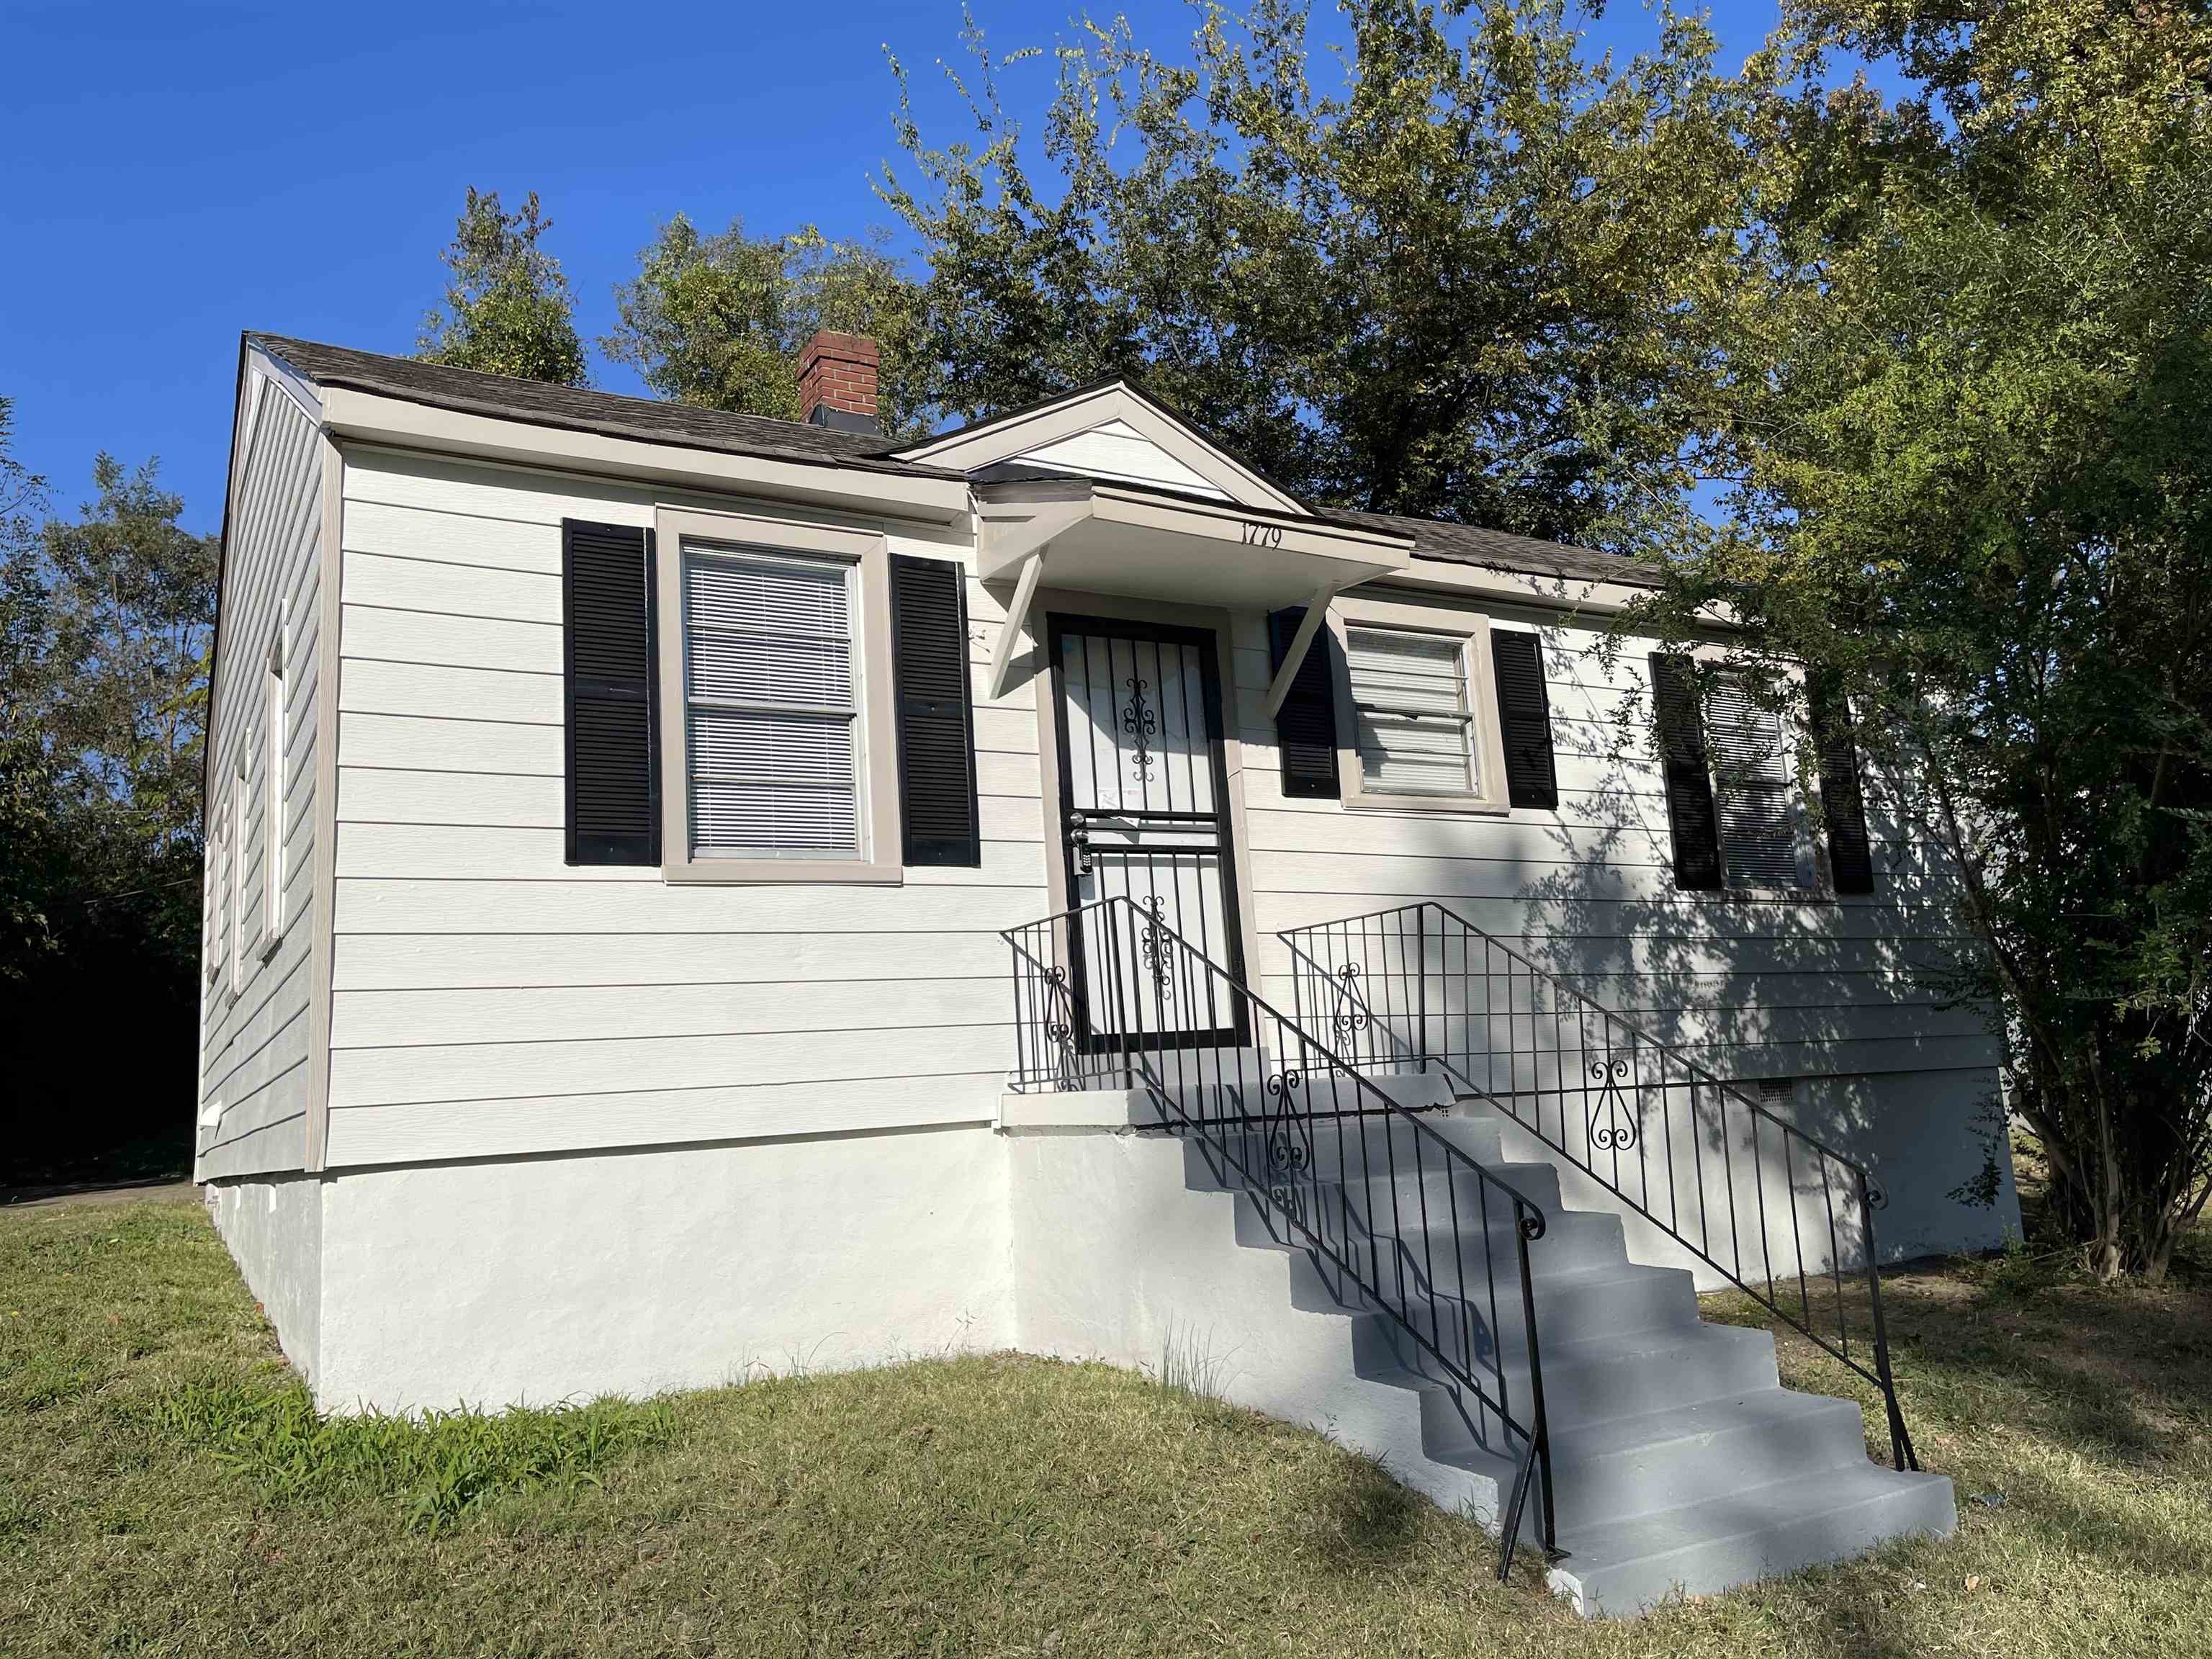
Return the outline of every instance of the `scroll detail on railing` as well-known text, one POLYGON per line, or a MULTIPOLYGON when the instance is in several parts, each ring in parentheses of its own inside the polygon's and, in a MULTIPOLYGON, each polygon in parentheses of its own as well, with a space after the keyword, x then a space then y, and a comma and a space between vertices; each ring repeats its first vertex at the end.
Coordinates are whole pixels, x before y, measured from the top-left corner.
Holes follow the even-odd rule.
POLYGON ((1881 1392, 1896 1468, 1918 1468, 1895 1389, 1881 1304, 1875 1219, 1888 1196, 1864 1167, 1439 904, 1425 902, 1281 933, 1292 957, 1292 1012, 1326 1011, 1346 1062, 1369 1070, 1441 1069, 1467 1093, 1488 1101, 1788 1324, 1853 1370, 1881 1392), (1846 1280, 1863 1280, 1867 1329, 1854 1334, 1846 1280))
MULTIPOLYGON (((1015 1091, 1121 1088, 1140 1093, 1168 1132, 1188 1138, 1221 1182, 1243 1189, 1277 1240, 1302 1249, 1341 1305, 1384 1316, 1407 1362, 1447 1393, 1477 1445, 1500 1461, 1500 1577, 1504 1577, 1533 1494, 1544 1549, 1556 1553, 1556 1528, 1529 1247, 1546 1231, 1541 1209, 1430 1124, 1397 1104, 1336 1047, 1325 1044, 1195 949, 1152 908, 1116 896, 1006 932, 1014 960, 1016 1062, 1008 1084, 1015 1091)), ((1341 1030, 1364 1030, 1366 1014, 1354 1006, 1341 1030)))

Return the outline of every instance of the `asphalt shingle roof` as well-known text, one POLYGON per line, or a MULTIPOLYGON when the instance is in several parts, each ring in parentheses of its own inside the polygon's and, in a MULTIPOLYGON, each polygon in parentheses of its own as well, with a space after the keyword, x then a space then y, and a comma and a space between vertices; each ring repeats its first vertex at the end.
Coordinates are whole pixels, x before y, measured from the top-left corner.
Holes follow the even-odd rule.
POLYGON ((773 459, 945 479, 963 477, 957 472, 888 458, 883 436, 508 377, 265 334, 250 334, 247 337, 318 385, 347 387, 442 409, 631 439, 773 459))
MULTIPOLYGON (((503 376, 264 333, 246 336, 315 384, 347 387, 442 409, 631 439, 798 462, 942 479, 966 477, 959 471, 896 459, 882 436, 503 376)), ((1413 537, 1415 557, 1577 581, 1604 580, 1647 586, 1658 585, 1651 571, 1626 556, 1496 532, 1466 524, 1325 507, 1322 518, 1413 537)), ((1003 463, 992 475, 1012 477, 1003 463)))

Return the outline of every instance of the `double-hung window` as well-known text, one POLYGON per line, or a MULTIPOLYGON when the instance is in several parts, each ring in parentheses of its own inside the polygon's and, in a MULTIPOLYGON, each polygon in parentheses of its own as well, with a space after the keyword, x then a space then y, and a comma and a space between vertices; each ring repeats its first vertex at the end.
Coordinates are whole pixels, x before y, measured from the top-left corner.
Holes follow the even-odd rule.
POLYGON ((690 837, 694 857, 858 858, 862 851, 861 727, 854 636, 856 566, 850 561, 692 547, 684 552, 685 713, 689 729, 690 837))
POLYGON ((1723 676, 1713 683, 1706 709, 1706 738, 1713 771, 1715 809, 1725 883, 1730 888, 1784 890, 1812 886, 1814 872, 1810 845, 1794 799, 1790 763, 1779 711, 1760 699, 1751 684, 1741 676, 1723 676))
MULTIPOLYGON (((1650 660, 1661 773, 1667 799, 1674 883, 1678 889, 1778 895, 1818 889, 1823 881, 1821 863, 1793 757, 1797 730, 1793 684, 1770 684, 1729 668, 1701 672, 1690 657, 1655 652, 1650 660)), ((1820 785, 1831 846, 1827 879, 1838 891, 1870 891, 1865 822, 1848 728, 1820 718, 1816 695, 1814 729, 1820 756, 1820 785)))
POLYGON ((1346 629, 1346 653, 1361 777, 1370 790, 1434 795, 1467 795, 1477 783, 1467 641, 1462 638, 1355 626, 1346 629))
POLYGON ((714 881, 897 881, 900 878, 896 751, 890 693, 888 556, 880 536, 837 527, 663 509, 659 529, 664 868, 671 879, 714 881))
POLYGON ((1504 811, 1507 805, 1504 761, 1492 685, 1486 618, 1464 611, 1446 611, 1394 602, 1346 599, 1332 606, 1331 623, 1342 657, 1339 687, 1339 769, 1345 805, 1413 811, 1504 811))

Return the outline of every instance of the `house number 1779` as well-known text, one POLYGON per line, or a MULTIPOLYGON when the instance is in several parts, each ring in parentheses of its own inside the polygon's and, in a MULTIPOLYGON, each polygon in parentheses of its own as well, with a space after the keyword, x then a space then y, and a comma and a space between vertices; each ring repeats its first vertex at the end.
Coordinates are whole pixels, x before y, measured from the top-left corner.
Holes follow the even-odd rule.
POLYGON ((1242 522, 1242 540, 1246 544, 1255 544, 1270 547, 1279 547, 1282 544, 1284 535, 1283 526, 1246 520, 1242 522))

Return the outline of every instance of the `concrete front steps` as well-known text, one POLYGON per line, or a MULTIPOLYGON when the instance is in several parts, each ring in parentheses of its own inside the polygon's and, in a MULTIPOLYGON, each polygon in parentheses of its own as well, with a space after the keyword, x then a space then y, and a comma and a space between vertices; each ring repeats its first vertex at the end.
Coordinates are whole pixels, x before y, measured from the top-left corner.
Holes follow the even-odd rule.
MULTIPOLYGON (((1457 1113, 1425 1115, 1422 1121, 1543 1209, 1547 1230, 1529 1251, 1551 1438, 1559 1559, 1549 1579, 1584 1614, 1634 1614, 1673 1595, 1706 1595, 1812 1565, 1851 1558, 1894 1536, 1949 1533, 1956 1524, 1952 1482, 1936 1474, 1898 1473, 1869 1461, 1858 1405, 1782 1389, 1769 1332, 1700 1323, 1691 1273, 1630 1261, 1619 1216, 1561 1206, 1558 1170, 1546 1163, 1504 1163, 1497 1121, 1457 1113)), ((1349 1326, 1346 1362, 1358 1382, 1395 1391, 1418 1408, 1418 1429, 1371 1403, 1357 1423, 1330 1416, 1337 1437, 1382 1459, 1401 1480, 1496 1525, 1513 1470, 1504 1436, 1478 1411, 1472 1426, 1443 1383, 1444 1368, 1399 1325, 1273 1231, 1256 1205, 1218 1177, 1194 1138, 1183 1152, 1186 1186, 1235 1196, 1237 1243, 1289 1258, 1288 1298, 1300 1314, 1338 1316, 1349 1326)), ((1333 1132, 1316 1136, 1307 1169, 1326 1205, 1342 1189, 1354 1211, 1413 1246, 1411 1255, 1448 1299, 1463 1289, 1474 1316, 1443 1322, 1433 1335, 1449 1354, 1474 1330, 1478 1376, 1493 1354, 1523 1421, 1528 1387, 1510 1209, 1491 1194, 1490 1227, 1483 1227, 1480 1179, 1446 1172, 1431 1146, 1415 1155, 1411 1128, 1401 1121, 1340 1143, 1333 1132), (1488 1316, 1491 1252, 1498 1261, 1496 1329, 1488 1316), (1461 1251, 1454 1261, 1449 1221, 1455 1199, 1461 1251)), ((1533 1544, 1541 1534, 1533 1500, 1520 1537, 1533 1544)), ((1249 1168, 1264 1169, 1264 1145, 1244 1147, 1249 1168)), ((1279 1413, 1316 1421, 1314 1412, 1293 1408, 1279 1413)))

